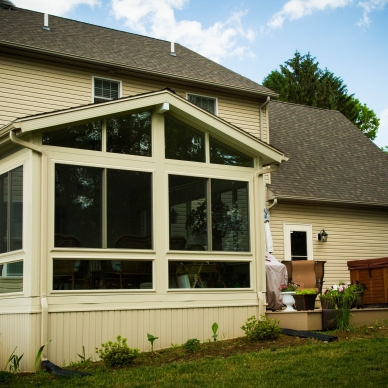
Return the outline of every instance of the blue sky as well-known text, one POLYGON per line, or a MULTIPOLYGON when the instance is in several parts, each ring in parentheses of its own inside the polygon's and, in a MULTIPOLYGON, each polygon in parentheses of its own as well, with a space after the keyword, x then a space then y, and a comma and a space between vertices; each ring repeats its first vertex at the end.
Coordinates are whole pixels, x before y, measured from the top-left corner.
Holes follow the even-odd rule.
POLYGON ((280 64, 293 57, 296 50, 303 54, 310 52, 318 61, 321 68, 327 68, 342 79, 348 87, 348 91, 374 111, 381 120, 376 143, 379 147, 388 146, 388 77, 387 73, 388 57, 388 0, 250 0, 246 1, 218 0, 209 1, 197 0, 12 0, 16 6, 116 29, 178 42, 259 83, 273 70, 278 69, 280 64))

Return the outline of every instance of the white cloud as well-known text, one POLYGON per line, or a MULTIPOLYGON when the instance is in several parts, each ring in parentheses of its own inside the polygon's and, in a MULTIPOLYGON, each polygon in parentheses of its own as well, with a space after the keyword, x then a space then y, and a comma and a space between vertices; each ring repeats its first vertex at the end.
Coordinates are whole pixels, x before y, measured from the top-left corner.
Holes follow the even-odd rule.
POLYGON ((358 2, 358 6, 362 7, 363 9, 363 16, 357 24, 361 27, 365 26, 368 27, 371 21, 369 15, 372 11, 378 10, 382 10, 388 2, 388 0, 368 0, 366 1, 362 1, 358 2))
POLYGON ((388 0, 368 0, 355 2, 355 0, 288 0, 283 6, 281 10, 273 15, 271 19, 266 25, 270 29, 280 28, 286 20, 296 20, 316 12, 332 9, 342 8, 357 3, 358 6, 363 8, 363 17, 358 24, 360 26, 367 26, 370 22, 369 14, 375 10, 383 9, 388 2, 388 0))
POLYGON ((388 107, 381 112, 379 116, 380 118, 380 125, 378 131, 377 136, 374 142, 380 147, 384 146, 388 146, 388 107))
POLYGON ((92 7, 101 5, 100 0, 32 0, 18 0, 14 2, 16 7, 21 8, 28 9, 40 12, 47 13, 59 16, 62 16, 74 9, 77 6, 83 4, 88 5, 92 7))
POLYGON ((177 21, 175 15, 175 10, 180 10, 188 4, 188 0, 111 0, 113 16, 118 20, 124 19, 126 24, 131 30, 141 34, 148 35, 161 39, 178 42, 205 56, 214 60, 219 61, 228 56, 233 56, 252 55, 248 47, 237 44, 237 40, 242 38, 251 42, 255 36, 253 30, 243 28, 241 21, 246 11, 234 12, 227 21, 218 21, 208 28, 204 28, 200 22, 187 20, 177 21))

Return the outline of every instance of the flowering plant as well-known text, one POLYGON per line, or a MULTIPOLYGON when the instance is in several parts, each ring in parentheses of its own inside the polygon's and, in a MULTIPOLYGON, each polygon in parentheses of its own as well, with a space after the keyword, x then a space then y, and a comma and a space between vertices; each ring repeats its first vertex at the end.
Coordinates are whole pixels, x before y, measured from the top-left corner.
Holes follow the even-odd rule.
POLYGON ((366 288, 365 285, 361 284, 357 281, 356 283, 346 285, 342 282, 338 284, 334 284, 331 288, 327 289, 320 297, 321 302, 323 308, 336 309, 341 310, 341 313, 337 315, 337 325, 340 330, 343 330, 349 327, 350 311, 351 308, 362 304, 359 294, 364 292, 366 288))
POLYGON ((281 284, 281 286, 279 288, 280 292, 291 292, 296 291, 296 290, 299 286, 299 284, 292 282, 291 282, 286 285, 287 284, 281 284))

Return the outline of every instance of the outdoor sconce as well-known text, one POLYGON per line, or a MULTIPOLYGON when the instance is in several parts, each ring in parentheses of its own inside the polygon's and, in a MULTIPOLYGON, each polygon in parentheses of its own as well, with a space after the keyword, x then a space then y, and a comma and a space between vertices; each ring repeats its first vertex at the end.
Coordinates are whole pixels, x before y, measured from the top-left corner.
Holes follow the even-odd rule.
POLYGON ((318 241, 325 242, 327 242, 328 235, 325 231, 324 229, 322 230, 318 233, 318 241))

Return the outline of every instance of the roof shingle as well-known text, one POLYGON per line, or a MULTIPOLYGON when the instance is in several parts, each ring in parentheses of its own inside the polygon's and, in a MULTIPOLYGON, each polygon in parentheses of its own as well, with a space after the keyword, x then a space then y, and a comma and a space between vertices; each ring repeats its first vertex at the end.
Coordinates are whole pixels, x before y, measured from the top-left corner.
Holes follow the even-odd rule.
POLYGON ((278 198, 288 197, 338 202, 388 205, 388 155, 383 152, 344 116, 340 112, 275 101, 271 101, 269 105, 270 133, 271 144, 286 154, 289 158, 288 163, 282 163, 278 172, 272 174, 270 187, 278 198))
POLYGON ((44 17, 42 13, 21 9, 14 11, 0 9, 0 46, 11 47, 19 47, 34 51, 81 60, 86 60, 112 67, 163 75, 184 80, 191 80, 202 83, 211 84, 227 88, 243 90, 262 95, 277 96, 274 92, 214 62, 179 44, 175 44, 176 57, 170 55, 170 42, 98 26, 50 15, 49 20, 50 31, 43 30, 43 23, 44 17))

